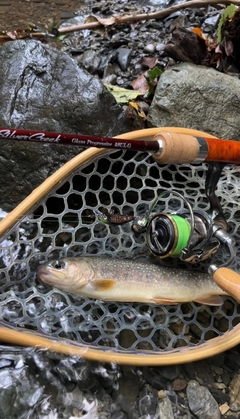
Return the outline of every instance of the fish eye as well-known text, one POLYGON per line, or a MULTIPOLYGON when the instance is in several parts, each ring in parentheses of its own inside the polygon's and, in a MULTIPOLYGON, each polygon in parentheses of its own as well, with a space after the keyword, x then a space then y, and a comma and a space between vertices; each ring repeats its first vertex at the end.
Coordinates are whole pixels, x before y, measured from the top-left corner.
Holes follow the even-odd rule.
POLYGON ((52 264, 52 267, 56 269, 60 269, 59 270, 64 268, 65 266, 65 262, 60 260, 61 261, 56 260, 58 261, 54 261, 52 264))

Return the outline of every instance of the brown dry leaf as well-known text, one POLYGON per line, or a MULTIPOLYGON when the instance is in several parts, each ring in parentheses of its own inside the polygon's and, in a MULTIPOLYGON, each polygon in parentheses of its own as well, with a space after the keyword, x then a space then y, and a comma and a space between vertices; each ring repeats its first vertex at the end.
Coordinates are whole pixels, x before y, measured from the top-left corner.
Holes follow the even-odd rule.
POLYGON ((115 17, 103 18, 96 17, 92 15, 90 15, 85 19, 85 23, 98 22, 102 25, 105 26, 111 26, 115 24, 116 23, 116 19, 115 17))
POLYGON ((230 56, 233 52, 234 51, 233 44, 231 40, 226 40, 225 37, 223 43, 225 51, 227 56, 230 56))
POLYGON ((29 36, 30 31, 29 30, 25 31, 27 30, 16 29, 18 30, 14 30, 6 32, 6 35, 13 40, 27 38, 25 37, 29 36))
POLYGON ((96 17, 92 15, 89 15, 85 20, 84 22, 85 24, 94 22, 98 22, 101 26, 98 27, 93 29, 92 30, 102 36, 107 36, 107 30, 108 28, 116 23, 116 19, 114 17, 106 18, 102 18, 96 17))
POLYGON ((154 57, 149 57, 143 56, 139 61, 138 63, 142 65, 143 67, 147 67, 147 68, 151 69, 155 67, 158 61, 158 58, 154 57))
POLYGON ((201 29, 197 27, 196 27, 192 29, 192 32, 196 33, 202 40, 204 40, 207 47, 209 51, 214 50, 216 46, 216 40, 211 39, 204 35, 201 29))
POLYGON ((220 46, 218 45, 217 45, 213 53, 212 53, 209 63, 210 61, 210 65, 214 63, 216 63, 216 68, 219 68, 221 64, 222 60, 222 51, 220 46))
POLYGON ((149 89, 149 85, 147 80, 146 78, 148 74, 148 71, 146 71, 131 83, 131 87, 132 86, 134 90, 139 90, 143 92, 147 93, 149 89))
POLYGON ((128 104, 130 108, 131 108, 135 109, 138 115, 139 116, 144 119, 146 119, 146 115, 145 114, 138 104, 136 102, 130 101, 128 104))
POLYGON ((202 32, 202 31, 199 27, 195 27, 192 29, 192 33, 193 31, 195 33, 203 39, 205 40, 206 39, 202 32))

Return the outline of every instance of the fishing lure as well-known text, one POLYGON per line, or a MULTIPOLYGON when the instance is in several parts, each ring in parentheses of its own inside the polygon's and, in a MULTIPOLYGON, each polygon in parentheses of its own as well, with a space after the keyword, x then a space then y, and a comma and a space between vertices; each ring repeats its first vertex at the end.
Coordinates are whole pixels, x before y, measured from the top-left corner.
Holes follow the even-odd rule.
POLYGON ((132 215, 127 215, 116 213, 115 213, 111 210, 112 211, 108 212, 105 214, 98 210, 94 210, 94 211, 98 217, 98 220, 104 223, 109 224, 115 224, 119 225, 127 223, 133 221, 135 217, 132 215))

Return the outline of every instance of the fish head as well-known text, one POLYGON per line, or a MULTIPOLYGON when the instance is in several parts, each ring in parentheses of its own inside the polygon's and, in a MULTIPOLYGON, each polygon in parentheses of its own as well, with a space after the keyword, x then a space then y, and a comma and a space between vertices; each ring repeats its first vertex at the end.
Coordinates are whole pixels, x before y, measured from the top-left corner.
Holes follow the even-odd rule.
POLYGON ((90 281, 93 275, 93 271, 89 263, 84 258, 80 259, 76 258, 68 258, 64 259, 56 260, 43 265, 39 266, 37 270, 37 277, 44 283, 51 286, 56 287, 64 291, 76 292, 90 281))

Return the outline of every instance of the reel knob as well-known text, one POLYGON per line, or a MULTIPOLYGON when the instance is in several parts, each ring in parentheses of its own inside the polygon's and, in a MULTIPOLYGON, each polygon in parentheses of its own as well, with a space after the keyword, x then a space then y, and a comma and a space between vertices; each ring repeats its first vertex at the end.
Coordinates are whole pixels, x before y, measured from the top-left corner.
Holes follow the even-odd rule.
POLYGON ((159 213, 154 215, 150 221, 147 228, 147 239, 148 245, 151 251, 156 255, 161 258, 165 258, 171 256, 179 256, 183 250, 188 244, 191 232, 191 227, 188 221, 182 217, 175 215, 171 215, 164 213, 159 213))

